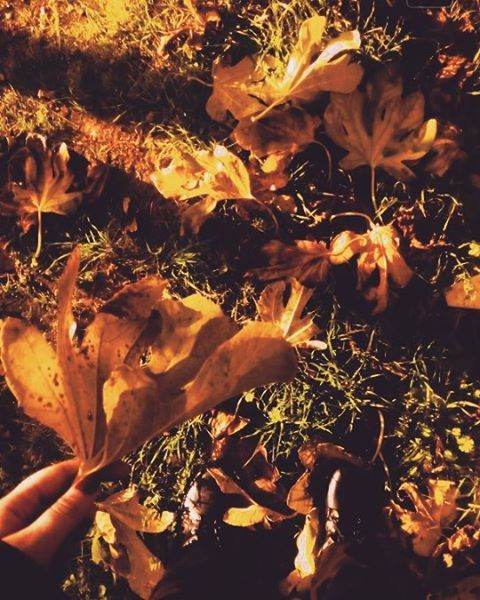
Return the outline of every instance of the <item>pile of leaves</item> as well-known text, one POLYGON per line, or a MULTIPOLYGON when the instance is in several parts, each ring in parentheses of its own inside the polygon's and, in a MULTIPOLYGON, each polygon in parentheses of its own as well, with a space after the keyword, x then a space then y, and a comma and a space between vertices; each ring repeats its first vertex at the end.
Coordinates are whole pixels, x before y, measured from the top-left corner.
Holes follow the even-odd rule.
POLYGON ((433 10, 407 8, 404 2, 243 1, 103 1, 42 3, 0 2, 1 85, 0 92, 0 349, 2 381, 0 481, 4 492, 40 465, 74 454, 79 458, 81 478, 122 458, 132 467, 129 486, 106 485, 81 557, 72 562, 63 588, 74 598, 161 597, 181 588, 187 579, 202 592, 201 572, 215 568, 195 557, 182 578, 181 557, 188 546, 207 542, 213 566, 224 555, 231 577, 269 597, 312 597, 353 560, 343 551, 334 556, 325 538, 326 515, 316 484, 329 465, 341 465, 367 477, 382 472, 382 530, 370 534, 399 546, 409 574, 427 598, 475 598, 479 557, 478 401, 480 397, 480 310, 479 20, 475 1, 433 10), (272 566, 260 568, 254 561, 256 550, 271 553, 272 566))

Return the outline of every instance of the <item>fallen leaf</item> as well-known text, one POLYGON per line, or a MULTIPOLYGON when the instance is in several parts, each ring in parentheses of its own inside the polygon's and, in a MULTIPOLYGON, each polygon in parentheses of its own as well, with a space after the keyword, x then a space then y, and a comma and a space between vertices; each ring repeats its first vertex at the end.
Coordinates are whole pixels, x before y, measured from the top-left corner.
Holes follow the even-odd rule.
POLYGON ((236 480, 219 468, 212 468, 207 471, 214 479, 223 493, 238 496, 246 506, 239 507, 235 506, 229 508, 224 515, 224 521, 232 526, 249 527, 253 525, 262 523, 267 527, 272 523, 281 521, 291 516, 284 502, 285 492, 279 484, 280 474, 277 468, 269 462, 265 448, 258 445, 252 455, 240 469, 236 480))
POLYGON ((366 300, 373 303, 373 309, 372 314, 379 314, 387 308, 388 302, 388 280, 390 279, 399 287, 405 287, 410 281, 413 276, 413 272, 402 257, 398 249, 399 245, 399 237, 393 226, 391 224, 384 226, 373 226, 364 235, 351 231, 345 231, 336 236, 332 241, 330 247, 330 260, 332 264, 337 265, 345 263, 357 255, 357 289, 362 290, 366 300), (378 273, 378 283, 366 288, 370 278, 374 273, 378 273))
POLYGON ((69 168, 70 157, 66 144, 62 143, 55 149, 49 148, 45 137, 39 135, 29 134, 26 139, 24 147, 17 151, 11 159, 19 168, 11 170, 14 171, 21 170, 22 176, 18 179, 11 171, 9 188, 13 201, 0 203, 0 211, 4 214, 16 214, 24 231, 28 231, 35 222, 38 227, 37 258, 41 250, 42 240, 42 213, 53 213, 61 215, 68 215, 75 211, 85 197, 95 197, 101 193, 105 180, 106 168, 100 165, 90 165, 82 183, 69 168))
POLYGON ((467 156, 466 152, 460 147, 460 130, 454 125, 449 123, 440 127, 436 138, 431 149, 432 157, 424 167, 425 171, 441 177, 449 170, 452 165, 459 160, 465 160, 467 156))
POLYGON ((451 287, 445 291, 445 298, 448 306, 457 308, 472 309, 480 309, 480 274, 478 274, 458 281, 451 287))
POLYGON ((289 596, 294 589, 298 591, 309 588, 309 584, 316 570, 316 560, 318 552, 317 542, 320 531, 320 523, 317 509, 313 509, 306 514, 303 528, 299 534, 296 541, 297 551, 294 563, 295 568, 280 585, 280 593, 285 596, 289 596))
MULTIPOLYGON (((275 324, 283 331, 285 339, 294 346, 301 347, 312 347, 311 343, 313 338, 319 333, 319 328, 314 324, 312 314, 301 317, 306 305, 313 294, 313 290, 309 290, 293 278, 289 283, 289 294, 287 303, 284 302, 284 297, 287 286, 286 282, 281 281, 270 284, 264 289, 257 304, 257 311, 262 321, 275 324)), ((325 349, 327 345, 316 340, 313 344, 317 349, 325 349)))
POLYGON ((256 57, 246 56, 232 67, 221 57, 214 62, 212 70, 213 84, 213 92, 207 102, 206 110, 210 117, 217 121, 225 121, 230 111, 234 118, 239 120, 257 114, 265 107, 257 98, 261 97, 261 92, 266 74, 265 68, 269 61, 268 57, 265 63, 257 65, 256 57))
POLYGON ((211 459, 215 462, 222 458, 225 453, 227 446, 231 440, 230 438, 246 427, 249 422, 249 420, 238 415, 221 411, 217 411, 210 421, 211 434, 212 438, 211 459))
POLYGON ((256 120, 264 118, 274 108, 288 102, 303 104, 313 102, 321 92, 333 91, 347 93, 355 89, 363 76, 363 69, 359 64, 352 62, 348 52, 360 48, 360 36, 357 30, 342 33, 325 44, 323 40, 326 18, 319 16, 314 16, 304 21, 300 28, 298 41, 294 46, 286 63, 270 55, 246 57, 234 66, 230 66, 221 60, 216 62, 213 68, 213 92, 207 103, 207 112, 215 120, 224 121, 229 111, 237 120, 249 117, 256 120))
POLYGON ((239 146, 249 151, 253 157, 262 158, 274 154, 285 154, 292 155, 303 149, 315 140, 315 132, 321 122, 319 118, 311 115, 304 111, 297 108, 292 108, 285 110, 275 109, 266 117, 259 121, 253 121, 248 118, 241 119, 232 133, 232 137, 239 146))
POLYGON ((437 546, 433 554, 434 557, 441 556, 445 566, 452 567, 458 555, 466 553, 470 550, 477 547, 480 542, 480 528, 471 525, 467 525, 455 531, 448 539, 437 546))
POLYGON ((159 170, 152 174, 151 179, 155 186, 166 198, 182 201, 205 197, 184 210, 181 217, 181 223, 182 233, 188 230, 196 234, 220 200, 254 200, 251 190, 249 174, 242 161, 223 146, 217 145, 212 151, 202 150, 193 155, 184 155, 177 159, 173 159, 168 166, 159 170))
POLYGON ((273 240, 261 248, 270 266, 256 269, 252 273, 263 281, 268 281, 283 278, 296 278, 301 284, 315 285, 324 281, 327 275, 330 264, 329 259, 329 252, 325 243, 305 240, 296 241, 294 245, 288 245, 278 240, 273 240))
POLYGON ((431 148, 436 136, 437 124, 435 119, 430 119, 424 122, 424 95, 419 91, 403 97, 403 85, 400 78, 391 78, 385 72, 374 81, 367 84, 365 92, 356 90, 348 94, 334 93, 324 115, 326 132, 336 144, 347 150, 349 154, 340 161, 341 168, 349 170, 368 164, 373 170, 380 167, 394 177, 402 181, 406 181, 416 177, 404 161, 416 161, 423 157, 431 148))
POLYGON ((456 517, 457 513, 456 499, 458 492, 456 486, 453 482, 445 480, 434 480, 430 479, 427 484, 428 488, 428 495, 421 494, 416 486, 410 483, 405 483, 400 486, 399 491, 404 493, 408 496, 414 507, 413 511, 404 508, 396 503, 392 503, 394 513, 399 520, 401 529, 412 538, 413 551, 420 556, 430 557, 442 536, 444 529, 450 525, 456 517))
POLYGON ((295 353, 276 326, 257 322, 247 323, 241 330, 225 316, 217 305, 197 294, 180 301, 169 298, 164 280, 158 277, 150 277, 125 287, 112 298, 87 329, 80 345, 75 338, 75 324, 72 314, 72 299, 80 260, 79 253, 74 251, 59 282, 57 349, 52 347, 37 328, 18 319, 6 318, 1 333, 1 357, 8 385, 27 414, 54 430, 73 450, 80 461, 80 476, 101 468, 134 450, 146 441, 181 422, 213 408, 216 404, 252 388, 293 377, 296 369, 295 353))
POLYGON ((143 599, 148 599, 156 585, 165 574, 165 569, 159 559, 151 553, 136 532, 151 533, 161 533, 170 526, 174 519, 174 514, 167 512, 159 513, 140 504, 137 492, 133 487, 111 496, 102 502, 97 503, 97 512, 95 516, 95 523, 96 529, 92 543, 97 552, 92 552, 92 556, 95 562, 103 562, 116 574, 127 579, 131 590, 143 599))

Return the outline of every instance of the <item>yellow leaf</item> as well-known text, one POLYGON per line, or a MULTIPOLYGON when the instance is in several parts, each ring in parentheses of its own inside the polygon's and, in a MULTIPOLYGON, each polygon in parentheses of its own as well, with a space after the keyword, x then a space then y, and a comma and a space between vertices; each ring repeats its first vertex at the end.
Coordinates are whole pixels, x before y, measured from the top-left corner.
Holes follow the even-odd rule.
POLYGON ((480 273, 471 277, 458 281, 450 288, 445 293, 445 298, 448 305, 452 307, 471 309, 480 309, 480 273))
POLYGON ((182 229, 197 233, 204 222, 219 201, 230 200, 250 200, 254 199, 251 191, 249 174, 242 161, 223 146, 218 145, 211 151, 202 150, 193 155, 183 155, 172 160, 168 166, 155 172, 151 176, 152 181, 156 187, 166 198, 181 201, 204 197, 201 201, 189 206, 182 215, 182 229))
POLYGON ((357 89, 349 94, 332 94, 330 103, 324 114, 326 131, 335 143, 348 151, 347 156, 340 161, 341 167, 348 170, 367 164, 373 169, 380 167, 396 178, 403 181, 415 178, 414 174, 404 161, 416 161, 423 157, 431 148, 435 139, 437 125, 434 118, 424 122, 424 98, 421 92, 415 92, 403 98, 403 85, 399 78, 392 79, 384 73, 373 82, 368 82, 365 93, 357 89))
POLYGON ((314 507, 313 500, 309 492, 310 476, 310 471, 305 471, 289 490, 287 501, 288 507, 298 513, 307 515, 314 507))
POLYGON ((362 290, 366 300, 373 303, 373 315, 384 311, 388 304, 388 281, 389 277, 398 287, 405 287, 413 277, 413 272, 398 251, 399 243, 398 235, 392 224, 384 226, 372 226, 368 232, 361 234, 351 231, 345 231, 336 236, 332 241, 330 247, 330 262, 336 265, 348 262, 352 257, 357 256, 357 289, 362 290), (376 271, 378 275, 378 283, 367 288, 368 280, 376 271))
POLYGON ((179 423, 212 408, 226 399, 259 386, 291 379, 296 371, 296 355, 277 326, 265 323, 248 323, 241 329, 227 319, 214 303, 198 295, 191 296, 182 301, 167 297, 165 281, 157 277, 150 277, 125 287, 110 300, 87 329, 81 343, 77 343, 71 303, 79 264, 79 253, 74 251, 59 282, 57 348, 56 352, 36 328, 16 319, 6 318, 1 331, 1 357, 7 382, 25 412, 55 430, 71 447, 80 460, 81 475, 97 470, 128 453, 146 441, 179 423))
POLYGON ((393 502, 393 510, 400 522, 400 526, 404 532, 412 537, 413 550, 419 555, 427 557, 431 555, 440 539, 445 528, 453 522, 457 514, 456 496, 458 492, 454 483, 446 480, 428 480, 428 495, 422 495, 414 484, 404 483, 399 490, 405 492, 413 504, 414 511, 407 510, 393 502))
POLYGON ((319 332, 319 328, 314 324, 312 315, 308 314, 302 318, 302 314, 313 293, 294 279, 289 282, 290 287, 288 301, 284 304, 284 295, 287 287, 286 283, 281 281, 270 284, 263 291, 257 304, 258 313, 262 321, 275 324, 283 331, 285 339, 295 346, 306 346, 319 332))
POLYGON ((358 31, 345 32, 325 44, 323 38, 326 19, 320 16, 315 16, 304 21, 300 27, 299 38, 292 50, 286 64, 270 55, 246 57, 232 67, 220 62, 215 63, 213 70, 213 93, 207 104, 207 111, 213 119, 224 121, 229 111, 237 120, 249 118, 257 120, 263 118, 275 107, 288 102, 303 104, 312 102, 320 93, 332 91, 346 93, 355 89, 363 76, 363 69, 359 64, 353 63, 347 53, 360 47, 360 37, 358 31))
POLYGON ((140 504, 135 489, 128 489, 111 496, 97 505, 98 509, 95 517, 96 533, 96 541, 104 542, 108 547, 97 560, 101 560, 117 574, 127 579, 131 589, 142 599, 148 599, 156 586, 165 573, 165 569, 159 559, 151 553, 137 534, 137 531, 152 533, 159 533, 165 530, 172 522, 175 516, 171 513, 158 513, 152 509, 148 509, 140 504))

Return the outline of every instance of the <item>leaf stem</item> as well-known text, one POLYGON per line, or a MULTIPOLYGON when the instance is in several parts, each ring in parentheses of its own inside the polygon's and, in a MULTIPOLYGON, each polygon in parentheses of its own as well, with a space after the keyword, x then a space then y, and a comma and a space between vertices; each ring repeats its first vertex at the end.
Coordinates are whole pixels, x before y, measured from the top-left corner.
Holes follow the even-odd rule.
POLYGON ((42 230, 42 213, 41 208, 39 205, 37 212, 38 229, 37 232, 37 244, 36 251, 34 257, 34 259, 38 259, 39 256, 42 248, 43 235, 42 230))
POLYGON ((378 208, 376 200, 376 187, 375 168, 371 166, 370 188, 371 199, 375 215, 376 217, 378 210, 378 208))

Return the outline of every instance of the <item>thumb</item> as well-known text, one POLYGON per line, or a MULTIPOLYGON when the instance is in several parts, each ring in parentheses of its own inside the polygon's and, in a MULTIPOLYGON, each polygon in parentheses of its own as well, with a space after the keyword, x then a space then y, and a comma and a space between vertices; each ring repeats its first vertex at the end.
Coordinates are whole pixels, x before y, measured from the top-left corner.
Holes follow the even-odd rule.
POLYGON ((87 494, 77 487, 73 486, 59 498, 32 523, 27 527, 11 535, 4 538, 5 542, 21 551, 37 563, 43 566, 47 566, 59 548, 65 540, 86 518, 90 516, 94 507, 96 494, 87 494))

